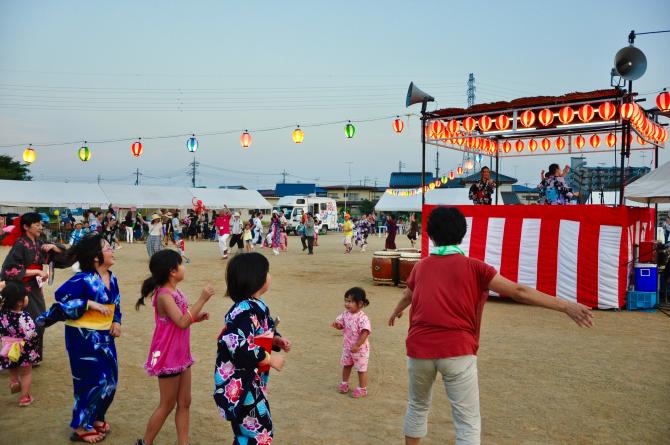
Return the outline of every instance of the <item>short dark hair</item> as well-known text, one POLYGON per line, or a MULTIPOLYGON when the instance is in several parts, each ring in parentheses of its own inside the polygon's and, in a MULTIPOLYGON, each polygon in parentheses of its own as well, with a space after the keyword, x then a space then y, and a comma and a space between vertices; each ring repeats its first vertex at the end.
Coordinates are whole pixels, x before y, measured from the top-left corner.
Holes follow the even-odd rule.
POLYGON ((21 231, 24 232, 26 231, 25 226, 29 227, 33 224, 38 222, 42 222, 42 219, 38 212, 30 212, 23 214, 21 217, 21 231))
POLYGON ((356 302, 360 303, 364 306, 369 306, 369 300, 367 300, 365 290, 360 287, 353 287, 345 292, 345 298, 349 298, 356 302))
POLYGON ((549 167, 547 172, 549 176, 555 175, 554 174, 556 170, 560 170, 560 166, 556 163, 552 163, 549 167))
POLYGON ((102 251, 102 243, 104 239, 101 234, 97 233, 84 237, 79 243, 67 250, 67 255, 72 263, 79 261, 80 269, 85 272, 96 272, 95 261, 97 259, 100 266, 104 261, 104 257, 102 251))
POLYGON ((15 310, 20 302, 22 302, 27 294, 25 286, 22 282, 12 281, 8 281, 5 288, 2 290, 1 295, 0 303, 2 304, 2 309, 8 311, 15 310))
POLYGON ((480 171, 480 173, 484 171, 485 170, 489 170, 490 172, 490 168, 486 166, 483 166, 480 171))
POLYGON ((428 220, 427 230, 430 238, 436 246, 455 245, 460 244, 467 230, 467 224, 464 216, 456 207, 437 207, 431 213, 428 220))
POLYGON ((234 302, 239 302, 249 298, 261 289, 265 284, 269 270, 269 262, 266 257, 259 253, 254 252, 248 253, 241 253, 234 256, 228 264, 226 272, 226 279, 227 287, 226 296, 229 296, 234 302))

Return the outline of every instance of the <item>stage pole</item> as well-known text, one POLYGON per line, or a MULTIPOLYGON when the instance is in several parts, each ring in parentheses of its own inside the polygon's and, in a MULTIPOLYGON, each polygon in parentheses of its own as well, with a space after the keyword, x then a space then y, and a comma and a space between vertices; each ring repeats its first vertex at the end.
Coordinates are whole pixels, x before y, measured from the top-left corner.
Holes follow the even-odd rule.
MULTIPOLYGON (((619 203, 620 207, 624 205, 624 192, 625 188, 624 181, 625 158, 629 156, 630 152, 630 120, 623 122, 622 141, 621 150, 620 169, 621 167, 620 176, 619 203)), ((629 80, 628 85, 628 96, 627 100, 632 103, 632 80, 629 80)))
POLYGON ((425 135, 426 113, 427 103, 425 100, 422 103, 421 118, 421 127, 420 125, 422 148, 422 160, 421 183, 421 212, 423 211, 423 207, 425 204, 425 164, 426 148, 425 135))
POLYGON ((498 205, 498 197, 499 177, 499 153, 497 149, 496 152, 496 179, 495 198, 495 204, 498 205))

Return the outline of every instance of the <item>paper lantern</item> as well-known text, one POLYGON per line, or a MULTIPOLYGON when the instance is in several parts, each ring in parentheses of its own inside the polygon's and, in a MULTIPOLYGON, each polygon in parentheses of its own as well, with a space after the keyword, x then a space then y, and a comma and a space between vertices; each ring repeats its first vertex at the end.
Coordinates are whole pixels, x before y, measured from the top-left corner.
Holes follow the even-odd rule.
POLYGON ((520 153, 521 152, 523 151, 524 147, 524 142, 521 140, 517 140, 515 144, 515 150, 520 153))
POLYGON ((546 153, 551 147, 551 142, 549 139, 545 138, 544 138, 541 143, 542 150, 543 149, 546 153))
POLYGON ((446 184, 448 181, 448 177, 446 176, 444 176, 441 178, 441 182, 444 184, 446 184))
POLYGON ((582 136, 580 135, 576 137, 575 142, 575 146, 580 150, 584 147, 585 143, 585 138, 582 136))
POLYGON ((646 143, 646 141, 638 135, 637 134, 636 139, 639 145, 645 145, 646 143))
POLYGON ((143 151, 143 147, 142 143, 138 140, 131 145, 131 151, 132 153, 136 158, 142 155, 143 151))
POLYGON ((590 122, 593 118, 595 113, 593 107, 589 104, 584 104, 579 108, 578 115, 579 119, 583 122, 586 123, 590 122))
POLYGON ((511 151, 512 147, 510 142, 509 141, 505 141, 503 144, 503 151, 504 153, 508 153, 511 151))
POLYGON ((660 93, 659 93, 656 99, 656 102, 657 106, 661 111, 666 112, 670 111, 670 93, 665 90, 667 89, 665 89, 660 93))
POLYGON ((478 123, 480 130, 484 132, 488 131, 491 129, 493 122, 491 118, 487 115, 484 115, 479 118, 478 123))
POLYGON ((662 132, 660 140, 661 143, 665 143, 668 139, 668 131, 666 128, 662 128, 662 132))
POLYGON ((434 190, 435 188, 435 183, 433 182, 431 182, 428 187, 429 187, 430 190, 434 190))
POLYGON ((431 124, 431 132, 434 134, 439 136, 443 130, 444 126, 441 121, 442 120, 434 120, 431 124))
POLYGON ((457 138, 456 139, 456 143, 461 146, 465 143, 465 139, 462 134, 459 134, 457 138))
POLYGON ((535 114, 530 110, 526 110, 520 114, 519 120, 523 126, 527 128, 532 126, 535 121, 535 114))
POLYGON ((600 137, 596 134, 595 134, 591 136, 589 140, 591 147, 596 148, 598 148, 600 144, 600 137))
MULTIPOLYGON (((298 125, 294 131, 293 129, 293 141, 297 144, 302 144, 303 139, 305 139, 305 133, 300 129, 300 125, 298 125)), ((402 131, 402 127, 401 129, 396 133, 400 133, 400 131, 402 131)), ((400 121, 400 124, 402 124, 402 121, 400 121)), ((395 124, 394 127, 395 129, 395 124)))
POLYGON ((474 129, 476 125, 476 123, 475 119, 469 116, 470 117, 465 118, 463 121, 462 125, 466 132, 471 133, 474 129))
POLYGON ((457 174, 460 175, 464 174, 463 173, 463 168, 462 166, 458 166, 457 170, 457 174))
POLYGON ((78 155, 79 159, 83 162, 86 162, 90 160, 91 156, 91 150, 85 145, 78 150, 78 155))
POLYGON ((559 151, 562 151, 565 146, 565 141, 562 137, 558 137, 556 140, 556 146, 559 151))
POLYGON ((55 216, 59 216, 60 215, 60 211, 57 209, 53 211, 53 215, 55 216))
POLYGON ((610 133, 606 138, 606 143, 608 147, 612 148, 616 145, 617 141, 617 138, 615 134, 614 133, 610 133))
POLYGON ((474 148, 477 150, 481 148, 483 145, 483 140, 480 138, 475 138, 474 144, 474 148))
POLYGON ((475 138, 473 137, 467 137, 466 140, 466 147, 471 149, 474 148, 475 142, 475 138))
POLYGON ((199 145, 197 140, 193 134, 192 137, 188 139, 186 145, 189 152, 193 153, 197 151, 199 145))
POLYGON ((660 141, 661 139, 662 131, 662 127, 658 125, 654 125, 654 138, 656 141, 660 141))
POLYGON ((474 167, 474 163, 471 159, 467 159, 464 165, 466 170, 472 170, 474 167))
POLYGON ((23 153, 23 158, 24 162, 30 164, 35 161, 36 157, 36 153, 34 149, 32 148, 32 144, 31 144, 26 148, 23 153))
POLYGON ((616 106, 609 102, 603 102, 598 108, 598 112, 599 114, 601 119, 607 121, 607 120, 611 120, 614 116, 616 112, 616 106))
POLYGON ((450 120, 447 125, 448 131, 453 134, 455 134, 459 131, 460 125, 459 121, 457 120, 450 120))
POLYGON ((509 128, 510 122, 509 118, 505 115, 499 115, 496 119, 495 121, 497 129, 501 131, 507 130, 509 128))
POLYGON ((393 128, 395 132, 399 134, 400 132, 401 134, 404 129, 404 122, 398 117, 394 120, 393 124, 393 128))
POLYGON ((451 172, 450 170, 449 176, 449 180, 453 180, 455 178, 455 174, 453 170, 451 172))
POLYGON ((544 108, 546 109, 541 110, 538 116, 538 118, 541 124, 546 127, 552 124, 554 119, 554 114, 552 110, 544 108))
POLYGON ((435 182, 435 187, 437 188, 441 187, 442 183, 440 180, 441 179, 436 179, 435 182))
POLYGON ((350 139, 354 137, 355 133, 356 130, 354 125, 349 121, 345 127, 345 133, 346 137, 350 139))
POLYGON ((558 115, 560 122, 564 124, 569 124, 573 121, 574 117, 574 111, 571 107, 566 106, 562 108, 561 108, 558 115))
POLYGON ((634 105, 631 103, 625 103, 620 106, 620 114, 621 118, 625 120, 629 120, 633 115, 634 111, 634 105))
POLYGON ((536 151, 538 146, 537 142, 533 139, 531 139, 528 144, 528 145, 530 152, 532 152, 536 151))
POLYGON ((251 136, 247 130, 246 130, 241 134, 240 138, 240 142, 243 148, 246 149, 250 146, 252 140, 251 136))

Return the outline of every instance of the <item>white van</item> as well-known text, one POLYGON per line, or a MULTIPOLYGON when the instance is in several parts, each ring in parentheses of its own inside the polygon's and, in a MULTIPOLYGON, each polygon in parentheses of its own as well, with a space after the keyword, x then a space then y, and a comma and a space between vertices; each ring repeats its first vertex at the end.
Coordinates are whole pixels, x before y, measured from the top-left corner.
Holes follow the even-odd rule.
POLYGON ((278 211, 283 211, 286 218, 289 221, 287 231, 295 231, 299 224, 304 213, 311 212, 319 222, 318 229, 322 231, 335 230, 338 228, 337 211, 337 205, 334 199, 326 197, 317 197, 313 195, 304 195, 300 196, 285 196, 279 199, 274 209, 278 211))

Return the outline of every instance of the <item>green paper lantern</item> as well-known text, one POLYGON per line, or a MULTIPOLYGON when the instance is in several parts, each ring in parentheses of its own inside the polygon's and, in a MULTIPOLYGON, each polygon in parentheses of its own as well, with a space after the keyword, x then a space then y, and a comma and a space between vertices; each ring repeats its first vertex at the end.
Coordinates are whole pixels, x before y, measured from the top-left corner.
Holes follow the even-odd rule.
POLYGON ((345 127, 345 134, 347 138, 353 138, 356 130, 354 125, 349 122, 345 127))
POLYGON ((441 178, 441 182, 444 184, 446 184, 448 181, 448 177, 446 176, 444 176, 441 178))
POLYGON ((90 160, 91 156, 91 150, 85 145, 79 149, 78 154, 79 159, 83 162, 86 162, 90 160))

